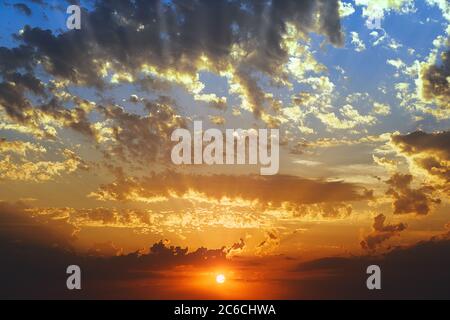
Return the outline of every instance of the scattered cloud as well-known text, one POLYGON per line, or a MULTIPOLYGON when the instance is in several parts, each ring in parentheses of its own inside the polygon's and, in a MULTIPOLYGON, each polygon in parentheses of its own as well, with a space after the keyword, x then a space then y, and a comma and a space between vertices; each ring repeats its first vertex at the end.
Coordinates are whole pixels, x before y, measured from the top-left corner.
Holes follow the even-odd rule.
POLYGON ((374 219, 373 225, 373 229, 372 233, 368 234, 360 243, 362 248, 366 250, 374 250, 379 247, 382 243, 391 238, 397 235, 402 231, 404 231, 407 227, 407 225, 403 223, 395 224, 385 224, 386 216, 382 214, 378 214, 374 219))
POLYGON ((361 52, 367 49, 364 43, 360 38, 358 33, 353 31, 351 33, 350 31, 351 38, 351 42, 355 47, 355 51, 360 52, 361 52))
POLYGON ((392 196, 393 200, 394 214, 403 214, 414 213, 418 215, 426 215, 430 212, 432 204, 438 204, 441 200, 437 198, 433 198, 432 195, 435 190, 432 186, 425 185, 418 188, 411 187, 413 180, 413 175, 396 173, 385 182, 390 186, 386 194, 392 196))

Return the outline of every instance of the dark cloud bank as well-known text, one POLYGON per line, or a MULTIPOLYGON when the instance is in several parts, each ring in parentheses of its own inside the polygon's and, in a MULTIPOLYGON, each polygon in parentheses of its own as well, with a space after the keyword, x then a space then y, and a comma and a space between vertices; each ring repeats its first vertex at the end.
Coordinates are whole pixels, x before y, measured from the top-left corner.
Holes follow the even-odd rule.
MULTIPOLYGON (((229 250, 237 250, 245 245, 242 240, 229 248, 210 249, 202 248, 192 251, 160 242, 152 245, 147 253, 137 253, 108 257, 90 254, 84 255, 77 254, 70 246, 71 239, 49 231, 48 227, 37 222, 27 214, 22 206, 2 203, 0 207, 0 254, 2 258, 0 278, 0 298, 36 298, 40 299, 57 298, 69 299, 76 298, 92 299, 97 298, 157 298, 158 287, 151 282, 155 279, 162 280, 165 276, 162 272, 184 265, 201 268, 213 266, 218 263, 239 266, 258 267, 258 258, 237 262, 226 257, 229 250), (65 286, 67 276, 64 271, 71 264, 79 265, 82 269, 82 291, 68 291, 65 286), (126 283, 146 283, 144 292, 141 286, 126 285, 126 283)), ((412 299, 425 298, 450 299, 450 293, 450 253, 450 233, 407 247, 395 248, 383 255, 352 257, 330 257, 299 264, 293 269, 286 271, 292 275, 301 275, 301 280, 276 279, 287 290, 288 295, 282 298, 297 299, 323 299, 327 298, 340 299, 412 299), (366 287, 366 267, 372 264, 380 265, 382 272, 382 291, 369 291, 366 287)), ((396 225, 386 225, 382 216, 374 221, 374 230, 380 232, 395 232, 401 230, 404 226, 396 225)))

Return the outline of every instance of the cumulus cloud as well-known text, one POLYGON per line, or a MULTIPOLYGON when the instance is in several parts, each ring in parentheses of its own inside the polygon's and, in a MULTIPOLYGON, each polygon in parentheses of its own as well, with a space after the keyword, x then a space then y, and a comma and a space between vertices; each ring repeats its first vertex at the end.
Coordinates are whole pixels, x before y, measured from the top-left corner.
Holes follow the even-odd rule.
POLYGON ((419 80, 420 78, 419 94, 425 101, 434 103, 441 108, 445 110, 450 110, 450 104, 450 50, 448 50, 441 53, 441 62, 434 64, 426 64, 420 69, 419 80))
POLYGON ((341 17, 346 17, 351 15, 355 12, 355 8, 353 7, 352 3, 348 2, 339 1, 339 13, 341 17))
POLYGON ((356 32, 352 32, 350 33, 351 37, 351 42, 355 47, 355 51, 360 52, 366 50, 366 47, 364 43, 360 38, 358 33, 356 32))

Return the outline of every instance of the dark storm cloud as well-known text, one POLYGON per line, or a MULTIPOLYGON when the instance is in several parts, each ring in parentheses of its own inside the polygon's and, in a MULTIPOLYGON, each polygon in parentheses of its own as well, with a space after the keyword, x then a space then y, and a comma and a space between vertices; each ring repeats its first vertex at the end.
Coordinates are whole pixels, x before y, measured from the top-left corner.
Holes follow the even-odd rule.
POLYGON ((399 233, 407 228, 407 225, 403 223, 393 224, 385 224, 386 216, 382 214, 378 214, 374 219, 373 228, 373 232, 366 236, 362 242, 361 240, 361 245, 363 249, 370 250, 374 250, 379 246, 385 241, 399 234, 399 233))

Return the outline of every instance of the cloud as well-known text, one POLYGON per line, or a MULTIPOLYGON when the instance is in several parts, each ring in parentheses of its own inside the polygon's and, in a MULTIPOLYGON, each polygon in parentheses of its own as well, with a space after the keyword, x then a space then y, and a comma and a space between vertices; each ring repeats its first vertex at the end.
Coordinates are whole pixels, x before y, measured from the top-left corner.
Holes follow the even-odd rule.
POLYGON ((32 11, 31 10, 26 4, 22 3, 15 3, 13 6, 14 8, 23 13, 27 16, 31 16, 32 15, 32 11))
POLYGON ((434 189, 432 186, 425 185, 415 189, 410 186, 413 180, 413 175, 407 174, 395 173, 390 179, 385 182, 391 187, 387 190, 386 194, 391 196, 394 200, 393 207, 394 205, 394 214, 401 214, 414 213, 420 215, 424 215, 429 214, 432 204, 438 204, 442 200, 432 197, 434 189))
POLYGON ((294 292, 307 292, 303 294, 297 294, 296 298, 323 299, 445 299, 450 298, 450 293, 448 285, 450 278, 448 272, 450 265, 450 259, 447 253, 450 249, 450 240, 447 235, 420 242, 414 245, 405 247, 397 247, 382 255, 373 256, 345 257, 329 257, 302 263, 295 269, 300 273, 312 275, 297 281, 292 281, 286 285, 294 292), (382 276, 382 290, 368 290, 366 286, 367 275, 365 271, 369 265, 380 265, 382 276), (335 290, 329 290, 330 286, 335 290))
POLYGON ((1 242, 5 244, 16 243, 32 243, 37 247, 59 247, 65 249, 70 249, 78 229, 69 223, 66 215, 58 213, 54 213, 45 215, 36 215, 30 212, 30 207, 23 202, 9 203, 11 202, 0 201, 0 234, 1 242))
POLYGON ((29 161, 25 159, 21 159, 16 161, 9 155, 0 160, 0 180, 25 181, 30 181, 39 182, 52 180, 64 174, 72 173, 79 169, 87 170, 88 166, 84 161, 71 150, 66 149, 62 151, 63 160, 59 161, 29 161))
POLYGON ((130 296, 138 297, 149 296, 140 290, 136 290, 135 281, 145 282, 149 292, 159 292, 149 295, 156 298, 162 294, 161 290, 156 290, 159 286, 160 281, 165 279, 168 272, 173 272, 172 276, 179 280, 180 276, 174 269, 191 268, 199 269, 221 265, 226 265, 228 261, 224 248, 214 249, 209 249, 202 247, 192 251, 187 248, 170 245, 168 241, 162 241, 152 244, 147 252, 139 251, 132 253, 107 256, 98 251, 98 245, 86 255, 56 247, 43 247, 31 242, 20 242, 6 241, 3 236, 0 245, 0 253, 8 258, 2 265, 0 296, 3 299, 63 299, 84 298, 93 299, 130 296), (83 290, 73 292, 65 288, 66 276, 65 269, 72 264, 80 266, 82 273, 82 282, 83 290), (128 292, 123 295, 124 289, 128 292))
POLYGON ((316 148, 327 148, 343 146, 350 146, 354 145, 363 144, 375 145, 381 143, 390 141, 392 133, 386 132, 388 133, 383 133, 379 135, 367 135, 362 137, 358 139, 342 138, 321 138, 311 142, 305 141, 300 142, 300 147, 304 149, 309 147, 316 148))
POLYGON ((355 47, 355 51, 360 52, 366 50, 366 47, 364 43, 359 37, 358 33, 356 32, 350 32, 351 38, 351 42, 355 47))
POLYGON ((393 135, 391 143, 400 154, 411 160, 410 163, 420 170, 425 173, 436 188, 445 190, 448 194, 449 190, 447 186, 450 181, 450 131, 444 131, 440 132, 428 133, 421 131, 417 131, 406 135, 393 135))
POLYGON ((262 242, 257 245, 256 250, 256 254, 260 256, 266 255, 272 253, 277 249, 280 244, 280 239, 276 231, 266 231, 265 238, 262 242))
POLYGON ((383 18, 386 13, 394 12, 399 13, 409 13, 415 11, 414 0, 355 0, 355 4, 358 6, 363 6, 363 16, 370 18, 383 18))
POLYGON ((332 112, 322 113, 318 113, 317 116, 328 128, 339 129, 352 129, 361 126, 370 126, 376 124, 377 120, 374 116, 370 115, 364 115, 360 114, 358 110, 351 105, 347 104, 340 108, 340 114, 343 116, 340 119, 336 114, 332 112))
POLYGON ((226 121, 224 117, 220 116, 209 116, 210 122, 217 125, 221 125, 225 124, 226 121))
POLYGON ((117 158, 123 161, 128 162, 132 161, 136 164, 146 165, 162 158, 166 161, 170 151, 169 147, 171 146, 170 137, 174 129, 187 127, 187 123, 186 119, 178 115, 176 102, 166 96, 160 96, 154 100, 149 100, 145 99, 142 101, 145 112, 144 115, 129 112, 123 107, 116 105, 98 106, 97 109, 105 118, 103 130, 107 130, 108 139, 112 141, 105 146, 104 153, 107 158, 117 158))
POLYGON ((113 221, 107 209, 102 210, 50 209, 32 208, 21 202, 13 203, 0 201, 0 254, 8 259, 4 260, 2 265, 0 298, 22 297, 21 298, 53 297, 66 298, 69 291, 65 287, 65 270, 70 263, 80 265, 83 271, 83 291, 88 295, 94 297, 101 293, 95 285, 97 279, 105 286, 109 279, 116 283, 133 279, 151 277, 151 272, 160 272, 180 266, 195 266, 202 267, 227 262, 227 258, 239 254, 246 247, 243 240, 234 244, 216 249, 199 248, 195 250, 170 245, 168 241, 161 241, 153 244, 148 249, 125 254, 123 250, 110 241, 94 243, 85 253, 73 249, 79 229, 76 222, 77 216, 81 218, 85 215, 84 219, 113 221))
POLYGON ((400 59, 388 59, 387 61, 387 65, 388 64, 392 66, 397 69, 400 69, 406 66, 404 62, 400 59))
POLYGON ((263 176, 201 175, 193 175, 168 172, 162 174, 154 174, 148 177, 136 178, 119 176, 117 181, 110 184, 104 184, 90 196, 100 200, 137 201, 165 198, 179 198, 188 197, 193 192, 204 198, 217 201, 224 198, 240 202, 238 200, 255 201, 266 206, 281 206, 285 203, 294 205, 346 201, 356 201, 371 198, 371 193, 367 190, 358 186, 338 181, 329 182, 325 181, 303 179, 298 177, 283 175, 272 176, 268 177, 263 176))
MULTIPOLYGON (((93 104, 83 99, 71 96, 67 97, 60 97, 53 87, 42 82, 31 73, 19 74, 21 73, 6 71, 4 75, 5 82, 0 83, 0 106, 3 110, 0 114, 2 122, 13 124, 3 129, 17 128, 22 127, 20 131, 28 133, 33 133, 36 137, 41 138, 55 139, 57 133, 56 129, 61 127, 70 128, 87 136, 95 138, 95 131, 88 118, 88 114, 93 108, 93 104), (45 102, 34 105, 27 96, 28 94, 36 98, 42 97, 36 101, 45 101, 45 102), (70 109, 66 109, 63 104, 64 100, 70 100, 75 106, 70 109)), ((11 49, 9 53, 2 52, 6 56, 10 56, 15 51, 11 49)))
MULTIPOLYGON (((8 115, 12 118, 24 123, 27 119, 27 114, 23 111, 31 108, 31 102, 22 94, 29 91, 37 95, 45 95, 46 93, 44 88, 44 84, 31 73, 22 74, 15 72, 8 73, 4 75, 7 81, 0 83, 0 105, 2 105, 8 115)), ((4 48, 3 53, 4 56, 9 56, 12 54, 4 52, 10 49, 4 48)))
POLYGON ((421 67, 419 77, 419 92, 420 96, 424 101, 434 103, 439 107, 445 110, 450 110, 450 104, 450 50, 448 50, 441 53, 441 63, 433 64, 425 64, 421 67))
POLYGON ((384 242, 394 236, 399 235, 399 233, 407 228, 407 225, 403 223, 395 224, 385 224, 386 216, 381 213, 374 218, 373 229, 372 233, 368 234, 360 243, 362 248, 366 250, 374 250, 378 247, 384 242))
POLYGON ((88 249, 87 255, 100 257, 105 257, 118 256, 123 255, 123 249, 121 248, 116 247, 114 243, 111 241, 105 241, 107 242, 98 243, 94 243, 89 250, 88 249))
POLYGON ((339 13, 341 18, 346 17, 351 15, 355 12, 355 8, 353 7, 352 3, 347 2, 339 1, 339 13))
POLYGON ((230 247, 225 249, 227 258, 230 258, 240 254, 242 254, 242 253, 246 246, 244 239, 241 238, 239 242, 232 244, 230 247))
POLYGON ((66 218, 68 224, 72 225, 75 229, 80 229, 92 227, 110 227, 118 229, 125 228, 132 230, 136 233, 147 233, 160 234, 162 226, 167 223, 163 218, 163 216, 155 214, 150 210, 100 207, 88 208, 54 207, 31 207, 27 209, 28 213, 36 217, 58 216, 66 218), (161 218, 156 220, 156 217, 161 218))
MULTIPOLYGON (((314 217, 331 218, 340 219, 350 216, 353 210, 352 205, 344 202, 340 202, 336 201, 336 202, 323 203, 313 204, 304 205, 304 204, 299 205, 285 204, 284 207, 286 209, 293 212, 294 217, 301 217, 305 216, 314 217)), ((366 197, 370 198, 369 192, 366 197)))
POLYGON ((431 6, 437 6, 442 12, 443 16, 446 20, 450 22, 450 6, 447 0, 426 0, 426 3, 431 6))
MULTIPOLYGON (((110 241, 96 244, 85 254, 75 252, 70 246, 73 239, 67 236, 73 228, 67 229, 66 220, 59 214, 47 215, 38 217, 31 215, 23 204, 10 204, 2 202, 0 206, 0 252, 5 258, 2 264, 0 298, 47 299, 53 298, 64 299, 82 298, 87 299, 110 298, 160 298, 165 294, 160 290, 167 287, 167 279, 177 284, 171 298, 183 296, 181 283, 187 274, 182 272, 191 269, 196 276, 206 270, 214 270, 219 266, 239 272, 244 270, 245 274, 242 279, 248 279, 255 269, 259 272, 267 266, 268 270, 265 280, 276 279, 283 289, 282 297, 293 299, 307 298, 376 299, 436 298, 441 299, 450 297, 448 271, 450 267, 450 261, 447 254, 450 249, 450 240, 448 232, 411 246, 394 248, 382 255, 329 257, 303 262, 285 256, 277 257, 266 257, 231 258, 231 252, 240 253, 245 247, 244 240, 216 249, 200 248, 192 250, 186 247, 172 245, 165 239, 150 245, 147 249, 125 254, 110 241), (82 270, 83 290, 73 292, 65 288, 66 277, 65 270, 69 264, 79 265, 82 270), (382 290, 377 292, 366 290, 366 268, 373 264, 380 265, 382 273, 382 290), (296 265, 291 269, 274 274, 270 268, 278 269, 289 261, 296 265)), ((386 225, 383 218, 376 218, 373 229, 384 232, 398 232, 403 228, 399 225, 386 225)), ((276 244, 280 237, 273 231, 269 231, 261 245, 276 244)), ((189 291, 189 297, 195 295, 196 291, 189 291)))
POLYGON ((373 112, 378 115, 386 116, 390 114, 391 114, 391 109, 389 105, 387 104, 380 103, 376 102, 374 102, 373 107, 373 112))
MULTIPOLYGON (((95 89, 102 90, 110 85, 125 82, 141 85, 149 80, 154 84, 166 81, 186 87, 198 101, 206 101, 216 107, 223 109, 225 102, 223 97, 203 93, 204 84, 199 80, 199 71, 204 70, 227 76, 227 80, 241 96, 243 105, 247 104, 257 117, 262 116, 262 110, 270 100, 265 99, 263 91, 252 74, 259 72, 272 78, 274 82, 286 82, 288 77, 284 66, 288 63, 290 46, 286 46, 286 34, 293 30, 298 34, 297 41, 313 32, 325 35, 332 44, 340 46, 343 41, 339 13, 339 1, 292 0, 263 3, 255 0, 239 1, 218 0, 213 2, 205 1, 196 1, 188 5, 177 2, 168 3, 136 1, 115 2, 107 1, 97 1, 91 10, 83 11, 82 28, 57 34, 37 27, 26 26, 15 37, 21 46, 14 48, 0 48, 0 56, 8 57, 17 56, 0 66, 5 81, 11 75, 25 69, 35 82, 39 81, 33 72, 39 64, 54 80, 62 81, 67 85, 89 86, 95 89)), ((25 94, 33 88, 17 82, 14 86, 10 81, 0 82, 0 103, 12 119, 23 122, 32 104, 25 94)), ((33 92, 46 100, 47 105, 53 97, 47 92, 33 92)))
POLYGON ((18 141, 8 141, 4 138, 0 138, 0 154, 3 153, 9 153, 18 154, 24 156, 31 152, 34 153, 45 153, 46 149, 42 146, 28 142, 18 141))

